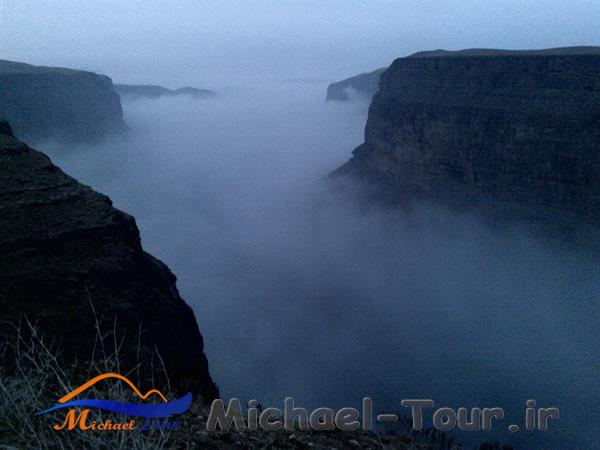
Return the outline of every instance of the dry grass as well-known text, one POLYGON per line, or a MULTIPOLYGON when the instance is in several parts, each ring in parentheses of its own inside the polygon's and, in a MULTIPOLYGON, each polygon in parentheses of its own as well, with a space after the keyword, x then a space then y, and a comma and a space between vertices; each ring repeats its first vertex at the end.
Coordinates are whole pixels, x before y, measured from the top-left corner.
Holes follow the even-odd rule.
MULTIPOLYGON (((158 449, 171 448, 168 444, 170 432, 162 430, 121 432, 113 431, 54 430, 51 425, 64 422, 65 410, 38 416, 34 414, 53 405, 59 398, 77 388, 79 384, 72 384, 72 380, 79 380, 108 372, 120 373, 119 350, 122 344, 114 341, 115 332, 102 333, 98 324, 96 324, 96 345, 89 361, 67 367, 60 362, 58 345, 41 335, 37 325, 25 319, 15 327, 15 339, 0 344, 0 357, 4 361, 3 366, 12 369, 0 371, 0 444, 11 445, 19 448, 54 449, 158 449)), ((86 392, 86 397, 129 402, 135 401, 129 388, 122 383, 99 383, 86 392)), ((109 418, 100 411, 91 410, 90 420, 101 420, 109 418)), ((139 375, 137 368, 131 372, 123 374, 139 385, 139 375)), ((114 421, 119 417, 110 413, 110 418, 114 421)), ((124 416, 123 422, 130 421, 130 417, 124 416)))

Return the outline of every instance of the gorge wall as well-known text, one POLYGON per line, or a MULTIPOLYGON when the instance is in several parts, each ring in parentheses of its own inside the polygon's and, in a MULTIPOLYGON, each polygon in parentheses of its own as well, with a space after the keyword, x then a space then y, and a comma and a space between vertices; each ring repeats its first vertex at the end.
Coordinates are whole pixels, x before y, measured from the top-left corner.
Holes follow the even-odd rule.
POLYGON ((455 52, 438 51, 421 53, 398 59, 382 74, 379 89, 372 100, 365 132, 365 142, 354 150, 352 159, 336 171, 336 175, 353 175, 381 188, 381 193, 394 202, 418 195, 462 205, 501 203, 525 206, 529 211, 558 210, 582 215, 596 223, 600 220, 600 47, 577 47, 536 51, 471 50, 455 52))
POLYGON ((26 64, 0 60, 0 116, 10 122, 16 134, 25 139, 35 141, 52 140, 80 142, 90 142, 100 140, 110 133, 126 129, 119 96, 115 91, 110 77, 85 71, 58 68, 34 66, 26 64))
POLYGON ((8 123, 0 122, 0 313, 0 339, 14 339, 12 324, 16 324, 26 315, 31 322, 36 322, 48 339, 59 344, 64 356, 70 360, 84 361, 91 357, 96 339, 96 319, 102 331, 109 334, 107 347, 123 342, 120 350, 121 374, 134 370, 139 361, 142 376, 164 384, 163 363, 169 378, 172 391, 184 393, 190 391, 201 395, 206 402, 219 394, 209 374, 207 360, 203 351, 203 341, 193 311, 180 297, 176 287, 176 278, 164 264, 143 250, 134 218, 114 208, 109 198, 96 192, 63 173, 44 154, 34 150, 14 137, 8 123))

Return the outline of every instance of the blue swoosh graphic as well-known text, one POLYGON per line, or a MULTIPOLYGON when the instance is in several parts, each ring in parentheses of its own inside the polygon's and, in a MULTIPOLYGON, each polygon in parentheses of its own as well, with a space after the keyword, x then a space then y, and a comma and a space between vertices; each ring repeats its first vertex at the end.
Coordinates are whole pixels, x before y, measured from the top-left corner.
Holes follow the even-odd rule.
POLYGON ((83 399, 75 400, 56 405, 45 410, 35 413, 35 415, 41 415, 56 410, 68 407, 78 406, 98 408, 120 414, 132 416, 158 418, 165 418, 185 412, 190 406, 192 401, 192 396, 190 392, 179 398, 168 403, 152 404, 136 404, 119 402, 107 400, 87 399, 83 399))

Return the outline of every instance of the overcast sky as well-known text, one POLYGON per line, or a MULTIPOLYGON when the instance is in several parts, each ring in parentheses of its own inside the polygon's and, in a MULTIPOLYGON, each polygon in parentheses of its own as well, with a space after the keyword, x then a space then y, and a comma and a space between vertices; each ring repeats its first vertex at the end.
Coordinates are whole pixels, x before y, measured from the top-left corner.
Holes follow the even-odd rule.
POLYGON ((337 79, 388 65, 394 58, 418 51, 441 48, 456 49, 472 47, 527 48, 600 44, 600 1, 580 2, 537 1, 503 2, 498 1, 440 2, 293 2, 171 2, 143 1, 97 2, 0 0, 0 58, 39 64, 66 66, 104 72, 119 82, 151 82, 175 85, 184 83, 207 84, 242 78, 316 78, 337 79))

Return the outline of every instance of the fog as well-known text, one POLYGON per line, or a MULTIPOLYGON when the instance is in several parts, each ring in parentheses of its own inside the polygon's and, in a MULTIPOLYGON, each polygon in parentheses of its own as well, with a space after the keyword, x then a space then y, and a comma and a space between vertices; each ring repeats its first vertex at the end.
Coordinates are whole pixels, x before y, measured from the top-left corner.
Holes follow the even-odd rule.
POLYGON ((201 87, 215 88, 239 78, 316 78, 339 79, 389 65, 395 58, 423 50, 483 47, 506 48, 536 48, 598 44, 598 24, 600 20, 600 1, 484 1, 313 2, 133 1, 42 1, 0 0, 0 58, 45 65, 54 65, 98 71, 107 74, 120 83, 156 83, 174 87, 189 84, 201 87))
POLYGON ((551 432, 488 433, 484 436, 462 433, 457 437, 467 444, 493 438, 531 448, 569 448, 574 441, 581 449, 595 446, 598 405, 599 333, 600 265, 593 252, 560 241, 542 239, 524 224, 489 228, 475 216, 422 206, 410 212, 360 208, 358 186, 333 187, 325 175, 348 159, 351 150, 361 142, 368 105, 360 102, 324 103, 325 83, 270 83, 241 86, 212 101, 172 98, 123 104, 131 133, 102 145, 67 148, 53 144, 41 145, 64 170, 110 196, 118 207, 136 216, 145 248, 165 261, 176 274, 182 296, 192 305, 204 337, 210 368, 223 397, 258 398, 263 405, 282 407, 283 398, 290 395, 302 406, 359 406, 363 395, 373 396, 376 410, 399 410, 402 398, 432 398, 437 406, 504 407, 508 415, 503 424, 522 423, 526 399, 535 398, 540 406, 560 406, 562 418, 551 424, 551 432))

